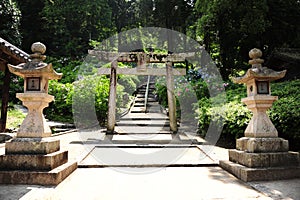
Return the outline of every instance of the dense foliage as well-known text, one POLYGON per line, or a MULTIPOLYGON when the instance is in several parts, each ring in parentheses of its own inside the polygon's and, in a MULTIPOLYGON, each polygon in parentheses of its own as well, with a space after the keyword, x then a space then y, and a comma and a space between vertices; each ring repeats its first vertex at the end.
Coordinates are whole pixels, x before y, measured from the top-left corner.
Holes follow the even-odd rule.
POLYGON ((53 1, 46 1, 43 9, 40 14, 45 23, 44 24, 43 29, 48 31, 48 33, 45 41, 49 42, 49 48, 51 49, 51 53, 66 57, 66 56, 75 57, 82 54, 85 55, 89 46, 89 40, 102 40, 108 37, 110 33, 114 29, 110 29, 111 25, 111 14, 112 12, 107 0, 91 0, 87 3, 86 1, 60 0, 53 1))
POLYGON ((21 43, 21 37, 19 29, 20 24, 20 20, 21 14, 15 2, 11 0, 2 0, 0 3, 0 37, 3 37, 8 41, 16 45, 20 45, 21 43))
POLYGON ((298 24, 300 20, 300 2, 296 0, 255 0, 251 1, 235 0, 219 0, 215 1, 205 0, 197 0, 195 8, 199 16, 196 27, 196 36, 200 41, 206 45, 206 49, 212 54, 217 61, 224 79, 228 79, 228 76, 243 68, 244 64, 248 59, 248 50, 255 47, 262 49, 267 58, 270 56, 274 49, 283 47, 298 48, 300 44, 300 27, 298 24))
MULTIPOLYGON (((137 27, 163 27, 181 32, 203 44, 210 53, 220 69, 224 79, 228 79, 228 76, 246 68, 244 64, 248 59, 248 52, 252 47, 262 48, 266 59, 274 59, 270 56, 278 48, 297 48, 300 44, 300 34, 298 23, 300 19, 300 2, 296 0, 258 0, 246 2, 239 0, 173 0, 169 1, 159 0, 94 0, 90 1, 52 0, 47 1, 33 0, 29 1, 17 0, 5 0, 11 4, 10 10, 17 9, 14 2, 15 1, 21 11, 21 26, 19 30, 23 37, 22 44, 24 50, 29 51, 30 45, 35 41, 39 40, 45 43, 48 48, 48 54, 55 57, 77 59, 86 55, 92 41, 100 42, 117 33, 137 27)), ((19 15, 17 11, 9 18, 0 18, 6 20, 0 25, 7 27, 12 27, 8 23, 15 22, 19 15)), ((0 29, 7 32, 1 36, 8 39, 16 34, 7 33, 8 28, 0 29)), ((118 42, 120 45, 125 41, 120 34, 118 42)))
POLYGON ((279 136, 289 140, 290 145, 292 149, 300 150, 300 128, 299 130, 300 122, 300 106, 299 108, 300 100, 300 90, 299 92, 300 84, 300 80, 294 80, 296 81, 291 81, 280 83, 272 84, 273 90, 273 94, 279 97, 278 101, 275 102, 274 105, 270 111, 270 118, 279 132, 279 136))

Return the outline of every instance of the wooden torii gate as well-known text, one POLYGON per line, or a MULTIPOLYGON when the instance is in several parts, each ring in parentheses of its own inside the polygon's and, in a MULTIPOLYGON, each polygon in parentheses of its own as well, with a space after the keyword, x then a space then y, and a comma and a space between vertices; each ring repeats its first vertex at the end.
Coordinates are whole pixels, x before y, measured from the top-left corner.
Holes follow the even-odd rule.
POLYGON ((110 133, 114 132, 116 120, 115 112, 116 108, 116 94, 117 74, 130 75, 143 75, 162 76, 166 76, 167 80, 166 84, 167 86, 168 105, 169 111, 170 129, 173 133, 178 131, 176 116, 176 102, 174 92, 174 80, 173 76, 181 76, 186 74, 186 70, 181 68, 173 68, 173 63, 186 63, 186 59, 189 57, 193 57, 195 53, 162 54, 139 52, 126 52, 120 53, 99 51, 95 50, 89 50, 89 54, 97 58, 102 61, 111 62, 111 68, 99 68, 98 73, 100 75, 110 75, 110 87, 109 94, 108 113, 107 132, 110 133), (137 68, 118 68, 118 62, 133 62, 137 63, 137 68), (152 68, 147 67, 147 63, 166 63, 166 69, 152 68))

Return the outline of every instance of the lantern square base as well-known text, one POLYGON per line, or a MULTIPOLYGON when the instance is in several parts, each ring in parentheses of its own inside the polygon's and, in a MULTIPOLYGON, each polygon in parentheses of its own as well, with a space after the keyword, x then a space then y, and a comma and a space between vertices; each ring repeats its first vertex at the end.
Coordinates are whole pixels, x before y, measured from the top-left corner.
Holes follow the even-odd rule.
POLYGON ((66 151, 58 151, 53 153, 44 155, 36 154, 14 154, 4 155, 0 156, 0 169, 24 170, 51 170, 67 162, 68 160, 68 152, 66 151))
POLYGON ((252 153, 269 152, 287 152, 289 149, 289 145, 288 140, 285 140, 281 138, 276 137, 274 138, 259 138, 247 137, 243 137, 241 138, 236 140, 236 149, 239 150, 248 152, 252 153))
POLYGON ((252 138, 244 137, 237 140, 237 149, 229 149, 229 161, 220 161, 219 165, 224 169, 244 181, 263 181, 283 179, 300 178, 300 155, 298 152, 294 152, 288 151, 288 141, 281 138, 252 138))
POLYGON ((8 142, 6 142, 5 147, 5 154, 47 154, 55 152, 60 150, 60 140, 59 140, 52 138, 16 138, 8 142))
POLYGON ((62 181, 76 169, 77 169, 77 162, 68 162, 68 151, 64 151, 60 150, 60 141, 54 138, 16 138, 11 141, 6 143, 6 147, 5 148, 6 154, 0 155, 0 184, 27 184, 50 185, 57 185, 62 181))
POLYGON ((282 152, 260 153, 250 153, 242 151, 237 150, 233 149, 235 150, 229 150, 229 160, 233 162, 238 163, 247 167, 255 168, 256 167, 285 167, 296 166, 300 166, 300 160, 299 153, 297 152, 282 152))
POLYGON ((235 176, 240 179, 246 182, 255 181, 269 181, 274 180, 287 179, 300 178, 300 166, 288 167, 282 167, 260 168, 250 168, 234 162, 222 160, 219 164, 221 168, 222 168, 235 176))
POLYGON ((68 162, 52 170, 48 171, 38 171, 12 170, 0 170, 0 184, 22 184, 41 185, 57 185, 60 183, 74 171, 77 169, 77 162, 68 162))

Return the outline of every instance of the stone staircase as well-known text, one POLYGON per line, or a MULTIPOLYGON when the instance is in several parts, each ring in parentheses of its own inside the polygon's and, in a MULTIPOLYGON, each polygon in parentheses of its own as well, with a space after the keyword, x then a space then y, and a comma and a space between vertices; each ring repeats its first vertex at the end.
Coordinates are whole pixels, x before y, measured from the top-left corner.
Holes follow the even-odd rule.
MULTIPOLYGON (((147 85, 145 84, 139 87, 136 92, 136 96, 133 104, 128 114, 122 117, 116 124, 116 131, 118 135, 135 135, 139 134, 141 138, 142 135, 149 139, 149 135, 158 134, 162 135, 166 134, 170 135, 171 133, 169 129, 169 119, 161 105, 159 103, 154 93, 155 89, 155 82, 150 82, 148 90, 148 94, 146 98, 147 89, 147 85)), ((170 136, 164 137, 170 139, 170 136)))
POLYGON ((155 89, 153 81, 149 85, 148 97, 146 100, 146 90, 147 86, 143 85, 138 88, 136 92, 136 97, 128 113, 116 122, 115 133, 105 135, 104 139, 87 141, 86 145, 95 145, 89 154, 79 163, 79 167, 139 167, 189 166, 216 165, 216 161, 207 155, 199 146, 206 142, 201 138, 192 138, 182 130, 175 134, 170 130, 169 123, 169 118, 164 110, 158 102, 154 93, 155 89))

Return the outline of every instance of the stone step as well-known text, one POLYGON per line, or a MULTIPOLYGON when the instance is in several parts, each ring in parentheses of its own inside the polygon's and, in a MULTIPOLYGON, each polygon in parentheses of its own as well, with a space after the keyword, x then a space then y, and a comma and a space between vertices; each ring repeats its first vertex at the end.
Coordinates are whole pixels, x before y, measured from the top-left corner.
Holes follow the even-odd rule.
MULTIPOLYGON (((145 93, 146 91, 146 89, 138 89, 137 92, 139 95, 141 93, 145 93)), ((156 89, 150 88, 149 88, 149 93, 154 93, 152 92, 156 89)))
POLYGON ((137 94, 136 98, 145 98, 145 94, 137 94))
MULTIPOLYGON (((153 110, 158 109, 159 111, 160 107, 160 106, 155 105, 151 104, 151 102, 147 104, 147 110, 152 109, 153 110)), ((145 106, 143 105, 142 107, 139 103, 138 106, 134 106, 135 109, 137 109, 145 106)))
MULTIPOLYGON (((138 93, 136 97, 136 98, 140 98, 143 97, 144 98, 145 97, 145 93, 143 91, 142 93, 138 93)), ((148 99, 150 97, 151 98, 155 98, 156 96, 152 93, 148 93, 148 99)))
MULTIPOLYGON (((157 102, 157 100, 153 98, 150 98, 146 101, 149 102, 157 102)), ((145 101, 145 99, 139 99, 135 100, 136 103, 140 103, 145 101)))
MULTIPOLYGON (((155 85, 153 84, 149 84, 149 88, 154 89, 155 89, 155 85)), ((147 86, 145 85, 141 86, 137 89, 146 89, 147 86)))
POLYGON ((133 107, 144 107, 145 105, 141 103, 136 103, 138 104, 134 104, 133 107))
POLYGON ((142 120, 153 121, 164 120, 168 121, 170 119, 166 117, 164 118, 152 118, 144 117, 146 118, 140 117, 142 118, 121 118, 120 121, 138 121, 142 120))
POLYGON ((137 122, 133 123, 128 123, 128 121, 127 121, 123 123, 122 122, 118 122, 116 125, 116 126, 121 127, 128 127, 132 126, 135 127, 133 126, 146 127, 168 127, 171 125, 168 123, 135 123, 137 122))
POLYGON ((145 110, 135 110, 137 111, 134 110, 129 113, 163 113, 159 110, 149 110, 151 111, 145 110))

